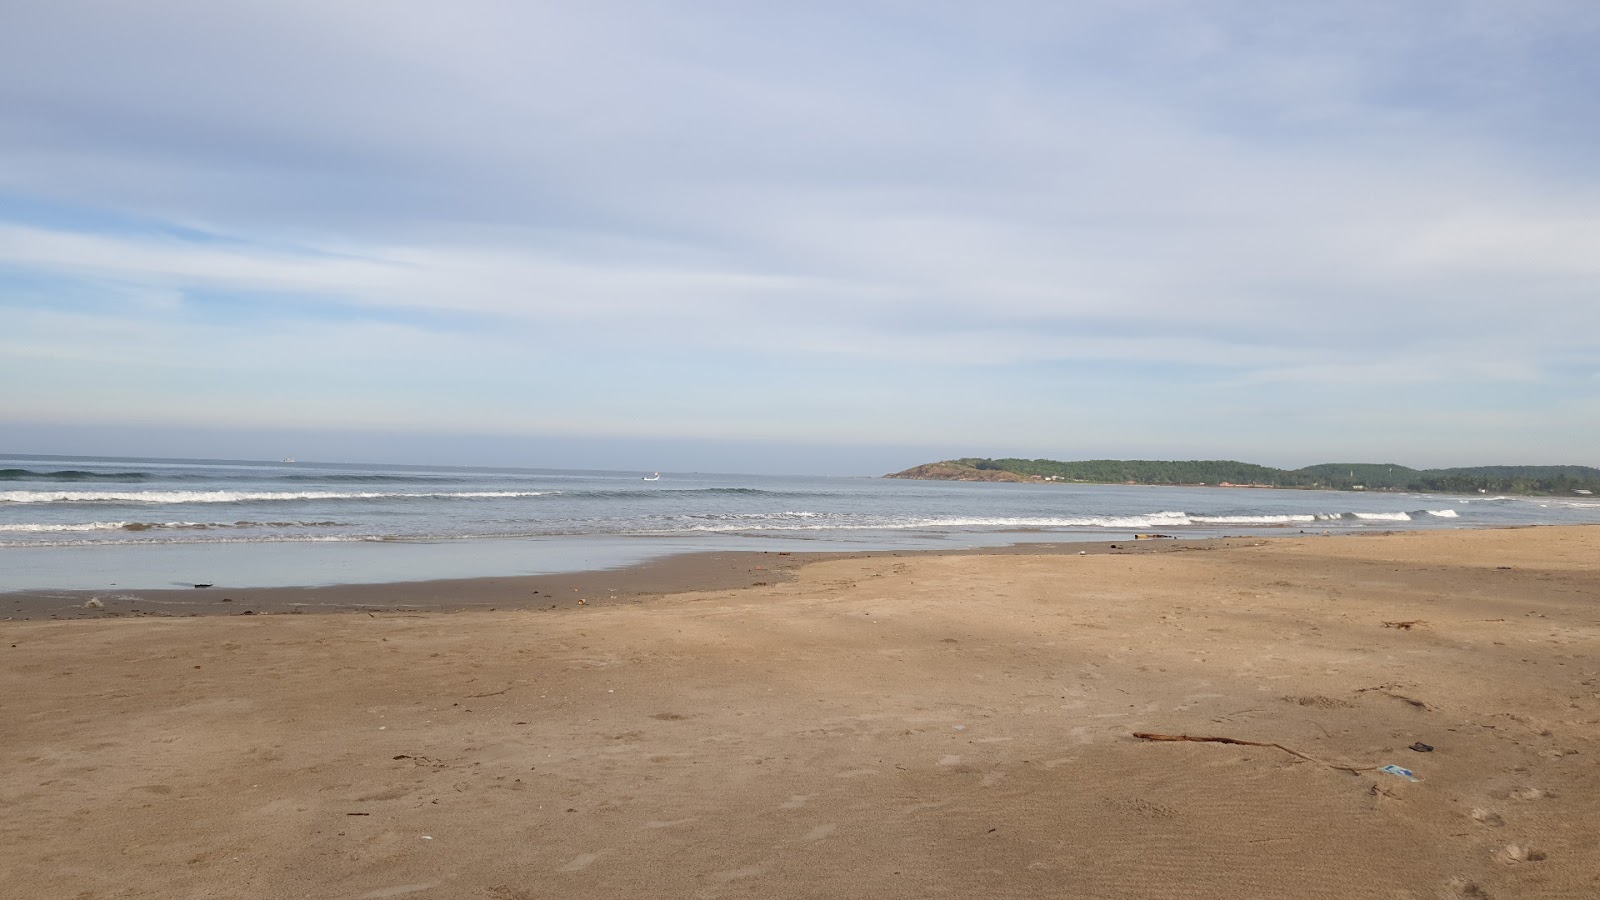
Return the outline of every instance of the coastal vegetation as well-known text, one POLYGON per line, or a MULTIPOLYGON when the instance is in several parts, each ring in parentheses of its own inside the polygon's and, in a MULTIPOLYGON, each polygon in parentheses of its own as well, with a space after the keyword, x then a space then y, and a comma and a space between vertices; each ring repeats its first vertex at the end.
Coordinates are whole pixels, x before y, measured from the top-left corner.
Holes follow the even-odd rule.
POLYGON ((1342 490, 1520 494, 1600 494, 1600 469, 1586 466, 1487 466, 1437 469, 1416 469, 1393 463, 1327 463, 1289 470, 1230 460, 1089 460, 1071 461, 1007 458, 962 458, 917 466, 885 477, 938 480, 1166 485, 1208 485, 1342 490))

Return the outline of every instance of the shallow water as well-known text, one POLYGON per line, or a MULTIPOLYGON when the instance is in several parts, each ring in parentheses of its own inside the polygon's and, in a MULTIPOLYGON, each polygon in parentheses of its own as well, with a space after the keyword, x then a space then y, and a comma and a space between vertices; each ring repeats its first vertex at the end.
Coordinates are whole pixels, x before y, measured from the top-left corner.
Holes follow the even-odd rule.
POLYGON ((644 481, 646 473, 177 460, 0 457, 0 590, 55 588, 154 588, 194 582, 250 586, 401 581, 610 568, 670 553, 725 549, 800 550, 909 549, 993 545, 1028 541, 1115 540, 1151 532, 1189 537, 1600 522, 1600 501, 1582 498, 1517 498, 1190 487, 925 482, 872 478, 663 473, 659 481, 644 481))

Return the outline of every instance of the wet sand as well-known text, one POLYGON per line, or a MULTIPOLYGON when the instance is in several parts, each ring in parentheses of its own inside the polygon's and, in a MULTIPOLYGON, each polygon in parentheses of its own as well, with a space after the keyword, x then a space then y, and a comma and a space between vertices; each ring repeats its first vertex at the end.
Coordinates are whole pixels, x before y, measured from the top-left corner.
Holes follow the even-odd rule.
POLYGON ((1534 528, 1220 543, 1198 553, 1170 543, 997 552, 869 554, 815 560, 764 554, 680 563, 725 581, 693 586, 644 571, 424 585, 315 589, 322 605, 366 612, 298 616, 253 593, 254 617, 173 614, 0 622, 0 881, 14 897, 447 897, 451 898, 644 897, 1542 898, 1600 896, 1600 528, 1534 528), (1138 740, 1134 732, 1232 737, 1290 748, 1138 740), (1372 768, 1387 763, 1412 769, 1418 782, 1372 768))
POLYGON ((937 551, 792 552, 708 552, 673 555, 614 569, 538 575, 365 584, 344 584, 271 588, 205 585, 177 589, 20 591, 0 593, 0 618, 25 621, 45 619, 357 612, 449 612, 510 609, 534 610, 640 601, 674 593, 768 586, 789 579, 795 570, 808 563, 845 559, 916 556, 920 554, 973 555, 1144 553, 1204 550, 1259 544, 1261 537, 1243 537, 1197 541, 1149 540, 1030 544, 937 551))

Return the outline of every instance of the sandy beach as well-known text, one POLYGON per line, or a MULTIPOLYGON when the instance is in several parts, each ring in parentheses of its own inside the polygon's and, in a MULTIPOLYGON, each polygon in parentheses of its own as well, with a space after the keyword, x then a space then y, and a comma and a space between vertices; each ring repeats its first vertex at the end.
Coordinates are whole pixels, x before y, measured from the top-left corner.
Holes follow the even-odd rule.
POLYGON ((83 619, 81 595, 6 596, 0 650, 0 881, 7 896, 35 898, 587 898, 591 897, 1588 898, 1600 892, 1600 527, 1555 527, 1085 548, 814 557, 754 553, 663 562, 625 572, 436 584, 114 598, 83 619), (1278 746, 1140 740, 1135 733, 1223 737, 1278 746))

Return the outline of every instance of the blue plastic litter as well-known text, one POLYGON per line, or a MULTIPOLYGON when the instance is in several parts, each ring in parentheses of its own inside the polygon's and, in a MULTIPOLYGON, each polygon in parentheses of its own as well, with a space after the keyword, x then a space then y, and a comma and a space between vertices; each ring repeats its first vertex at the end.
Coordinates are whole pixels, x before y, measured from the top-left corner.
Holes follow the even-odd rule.
POLYGON ((1381 767, 1379 771, 1405 778, 1413 782, 1419 782, 1422 780, 1415 776, 1414 772, 1406 768, 1392 764, 1381 767))

